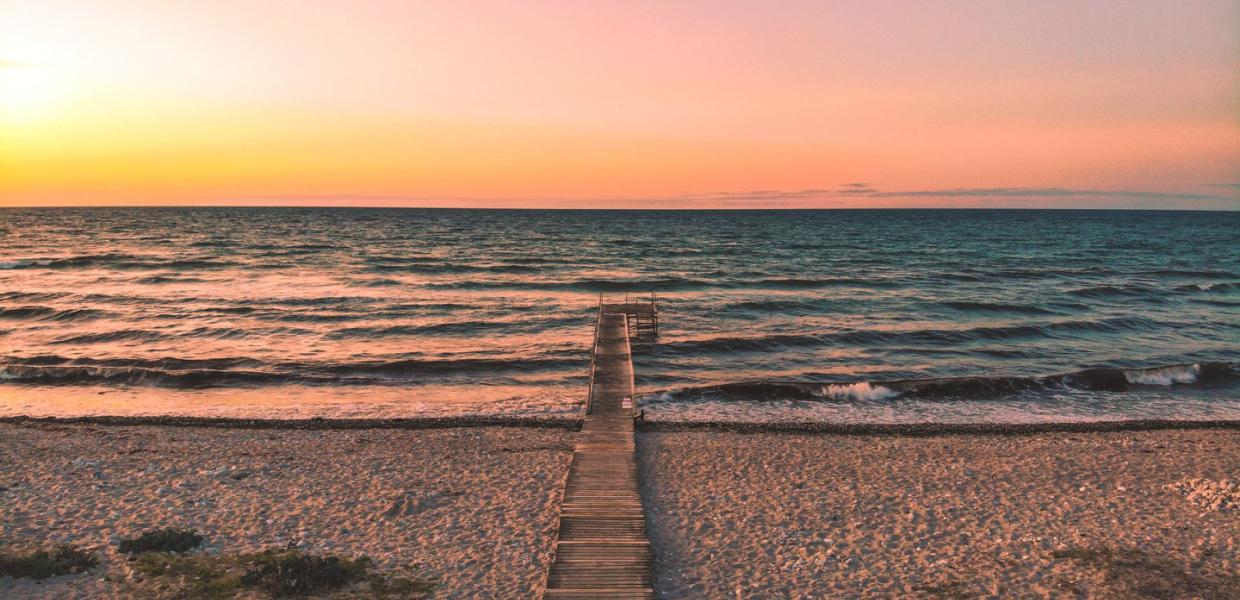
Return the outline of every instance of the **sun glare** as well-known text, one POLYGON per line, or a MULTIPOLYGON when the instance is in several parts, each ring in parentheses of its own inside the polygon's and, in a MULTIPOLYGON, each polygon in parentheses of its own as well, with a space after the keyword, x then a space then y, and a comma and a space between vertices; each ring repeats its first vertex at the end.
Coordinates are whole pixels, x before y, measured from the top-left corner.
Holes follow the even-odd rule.
POLYGON ((18 124, 42 119, 51 116, 64 98, 66 86, 55 68, 37 65, 11 64, 0 67, 0 112, 5 122, 18 124))
POLYGON ((69 78, 68 69, 84 51, 83 47, 52 36, 37 36, 32 33, 38 29, 25 22, 24 13, 17 13, 0 26, 0 121, 8 125, 28 125, 44 121, 60 112, 67 97, 69 78))

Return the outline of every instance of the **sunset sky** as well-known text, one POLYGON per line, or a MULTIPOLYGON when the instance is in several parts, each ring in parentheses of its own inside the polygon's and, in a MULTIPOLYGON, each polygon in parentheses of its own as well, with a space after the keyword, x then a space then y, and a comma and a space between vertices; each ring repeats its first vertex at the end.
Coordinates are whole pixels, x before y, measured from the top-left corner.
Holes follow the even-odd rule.
POLYGON ((988 206, 1240 209, 1240 3, 1233 0, 768 2, 376 1, 0 0, 0 205, 155 204, 237 204, 578 207, 829 207, 988 206))

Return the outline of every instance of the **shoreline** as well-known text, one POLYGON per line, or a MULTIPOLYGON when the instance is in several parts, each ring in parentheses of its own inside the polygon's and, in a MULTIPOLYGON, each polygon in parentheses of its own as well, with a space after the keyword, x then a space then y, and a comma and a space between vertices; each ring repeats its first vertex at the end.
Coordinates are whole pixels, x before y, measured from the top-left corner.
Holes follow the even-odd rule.
POLYGON ((963 435, 1032 435, 1048 433, 1091 433, 1175 430, 1240 430, 1240 420, 1204 420, 1143 419, 1135 420, 1026 423, 839 423, 805 421, 795 422, 657 421, 639 422, 637 431, 650 433, 689 432, 814 434, 852 436, 888 436, 921 437, 963 435))
MULTIPOLYGON (((849 423, 806 421, 745 422, 739 421, 650 421, 638 419, 635 424, 638 432, 673 432, 780 433, 842 435, 879 435, 919 437, 949 435, 1032 435, 1046 433, 1075 433, 1180 430, 1240 430, 1240 419, 1214 420, 1154 419, 1016 423, 987 422, 969 423, 849 423)), ((420 430, 495 427, 580 430, 582 417, 455 416, 451 417, 267 419, 232 417, 158 416, 104 416, 40 417, 19 415, 0 417, 0 423, 14 426, 41 425, 149 426, 156 427, 276 430, 420 430)))

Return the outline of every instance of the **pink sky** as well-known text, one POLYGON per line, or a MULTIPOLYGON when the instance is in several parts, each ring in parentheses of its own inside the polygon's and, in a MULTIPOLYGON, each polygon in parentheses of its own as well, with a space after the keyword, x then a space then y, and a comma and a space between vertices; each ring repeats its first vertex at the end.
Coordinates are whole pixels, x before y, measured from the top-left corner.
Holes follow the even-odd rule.
POLYGON ((290 204, 608 207, 994 206, 1240 208, 1240 5, 1232 1, 706 2, 356 2, 0 0, 0 204, 290 204))

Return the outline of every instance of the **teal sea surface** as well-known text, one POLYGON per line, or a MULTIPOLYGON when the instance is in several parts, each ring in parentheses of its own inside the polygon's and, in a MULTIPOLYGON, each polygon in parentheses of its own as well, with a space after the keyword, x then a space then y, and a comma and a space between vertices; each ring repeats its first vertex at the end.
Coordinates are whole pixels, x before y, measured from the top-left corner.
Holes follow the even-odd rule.
POLYGON ((662 317, 659 339, 634 355, 641 401, 651 418, 672 420, 979 421, 1049 421, 1145 418, 1240 419, 1240 212, 950 210, 713 211, 598 211, 233 208, 0 209, 0 415, 145 414, 288 417, 405 416, 453 414, 559 415, 582 409, 595 311, 600 295, 656 294, 662 317))

